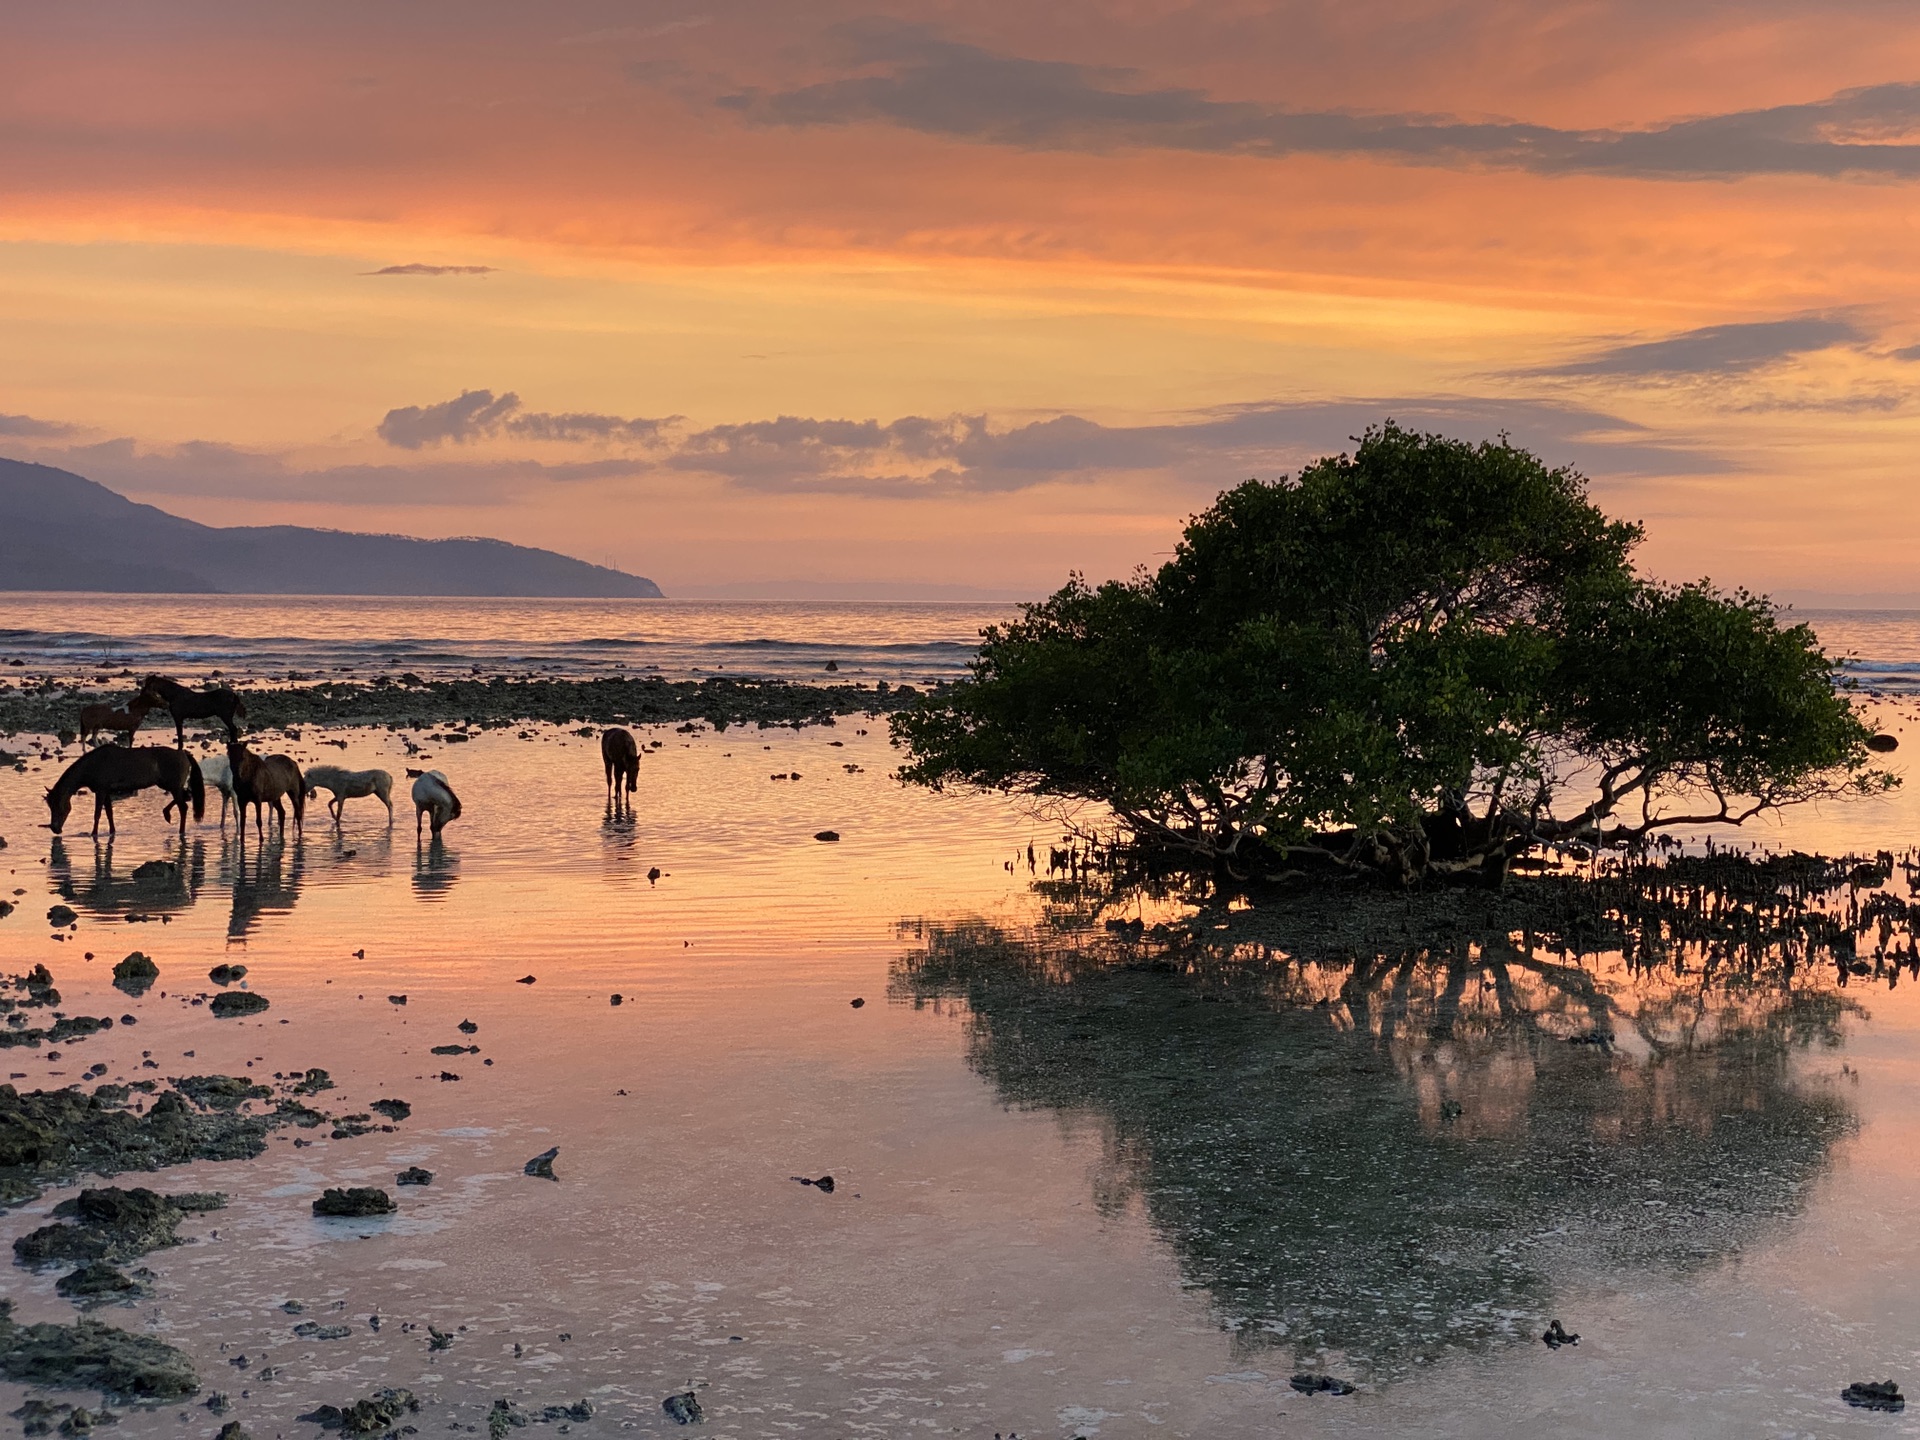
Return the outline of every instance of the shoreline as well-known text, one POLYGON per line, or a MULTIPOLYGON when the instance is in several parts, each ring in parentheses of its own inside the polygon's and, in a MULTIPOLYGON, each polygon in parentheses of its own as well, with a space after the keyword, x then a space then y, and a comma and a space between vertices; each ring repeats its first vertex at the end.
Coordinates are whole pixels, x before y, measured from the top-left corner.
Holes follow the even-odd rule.
MULTIPOLYGON (((503 676, 453 680, 387 679, 373 681, 337 680, 306 686, 238 689, 246 707, 246 732, 299 727, 385 726, 408 729, 455 722, 486 728, 526 723, 654 724, 701 721, 721 731, 731 725, 796 728, 832 724, 845 715, 875 718, 908 707, 923 693, 911 685, 812 684, 712 677, 697 681, 671 681, 661 678, 602 678, 586 680, 514 680, 503 676)), ((71 737, 82 706, 106 701, 121 705, 130 698, 126 684, 114 686, 0 690, 0 735, 41 734, 71 737)), ((163 735, 170 726, 164 711, 156 710, 136 737, 163 735)), ((193 721, 189 729, 200 729, 216 722, 193 721)))

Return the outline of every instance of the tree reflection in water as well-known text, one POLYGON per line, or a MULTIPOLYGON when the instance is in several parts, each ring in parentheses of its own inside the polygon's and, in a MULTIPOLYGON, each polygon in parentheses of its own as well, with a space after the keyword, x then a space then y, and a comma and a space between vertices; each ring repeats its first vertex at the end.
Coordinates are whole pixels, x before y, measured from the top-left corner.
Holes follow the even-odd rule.
MULTIPOLYGON (((892 993, 917 1005, 964 1001, 971 1064, 1010 1104, 1096 1118, 1108 1137, 1097 1199, 1111 1211, 1138 1203, 1243 1346, 1275 1345, 1384 1376, 1451 1351, 1537 1335, 1551 1311, 1556 1279, 1636 1265, 1681 1272, 1735 1254, 1799 1213, 1807 1190, 1854 1124, 1848 1104, 1804 1063, 1805 1052, 1836 1047, 1865 977, 1853 935, 1874 943, 1883 984, 1918 966, 1902 901, 1860 902, 1875 885, 1827 887, 1778 906, 1765 879, 1746 897, 1688 885, 1555 933, 1507 930, 1504 903, 1466 896, 1438 904, 1450 941, 1430 936, 1386 954, 1353 954, 1351 928, 1308 914, 1291 935, 1286 917, 1209 915, 1140 941, 1099 928, 1118 897, 1055 884, 1043 924, 1020 936, 977 922, 908 925, 915 947, 896 964, 892 993), (1342 932, 1336 949, 1313 943, 1316 929, 1342 932), (1566 939, 1583 926, 1595 949, 1566 939)), ((1432 929, 1432 916, 1394 896, 1377 902, 1432 929)))

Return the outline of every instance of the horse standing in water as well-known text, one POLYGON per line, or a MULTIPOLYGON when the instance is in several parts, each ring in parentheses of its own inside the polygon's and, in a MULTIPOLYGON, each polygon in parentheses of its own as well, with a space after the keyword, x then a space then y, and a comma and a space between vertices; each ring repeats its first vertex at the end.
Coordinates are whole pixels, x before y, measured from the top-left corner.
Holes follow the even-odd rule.
POLYGON ((115 731, 121 735, 126 745, 132 746, 134 734, 156 703, 143 690, 122 710, 116 709, 109 703, 99 703, 83 707, 78 718, 78 734, 81 745, 86 745, 89 739, 103 731, 115 731))
POLYGON ((252 804, 255 810, 255 829, 265 839, 264 806, 271 805, 277 818, 283 837, 286 829, 286 814, 282 800, 291 797, 296 829, 303 829, 306 788, 298 764, 285 755, 258 756, 236 739, 227 745, 227 757, 231 768, 238 820, 238 834, 245 839, 247 805, 252 804))
MULTIPOLYGON (((221 798, 220 824, 224 832, 229 805, 234 796, 231 764, 224 753, 198 757, 196 763, 204 783, 210 790, 219 792, 221 798)), ((162 816, 170 816, 174 805, 170 801, 162 816)))
POLYGON ((618 799, 620 787, 619 781, 624 778, 624 789, 629 795, 636 790, 639 764, 639 751, 634 737, 626 728, 614 727, 602 731, 600 745, 609 800, 618 799))
POLYGON ((199 769, 183 751, 160 748, 107 745, 88 752, 68 767, 45 795, 50 814, 49 828, 58 836, 70 814, 73 794, 82 789, 90 790, 96 798, 92 832, 96 837, 101 814, 107 817, 110 837, 117 833, 112 808, 113 799, 129 797, 144 788, 157 787, 167 792, 179 809, 179 827, 184 837, 189 802, 196 821, 204 816, 205 786, 199 769))
POLYGON ((416 809, 416 838, 418 842, 422 819, 431 816, 431 833, 437 837, 448 822, 461 817, 461 803, 443 773, 436 770, 424 772, 409 768, 406 773, 415 780, 410 794, 416 809))
POLYGON ((165 676, 154 674, 145 678, 142 695, 154 703, 165 707, 176 723, 177 748, 184 748, 184 722, 189 719, 218 718, 225 724, 230 740, 238 740, 240 732, 238 721, 246 716, 246 706, 234 691, 223 687, 205 691, 196 691, 165 676))
POLYGON ((315 798, 317 788, 326 788, 332 795, 327 805, 336 823, 341 822, 345 799, 373 795, 386 806, 390 826, 393 820, 393 808, 390 794, 392 777, 385 769, 349 771, 339 766, 322 764, 309 767, 303 776, 308 798, 315 798))

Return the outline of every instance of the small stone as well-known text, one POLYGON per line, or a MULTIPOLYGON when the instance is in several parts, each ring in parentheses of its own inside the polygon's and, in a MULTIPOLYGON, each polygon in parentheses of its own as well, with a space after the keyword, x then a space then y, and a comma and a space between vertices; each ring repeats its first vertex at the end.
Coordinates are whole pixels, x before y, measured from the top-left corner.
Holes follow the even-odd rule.
POLYGON ((1897 1384, 1891 1380, 1877 1382, 1853 1382, 1843 1391, 1841 1397, 1848 1405, 1872 1410, 1897 1413, 1903 1410, 1906 1402, 1897 1384))
POLYGON ((320 1217, 360 1218, 395 1213, 398 1204, 384 1191, 373 1187, 328 1188, 320 1198, 313 1202, 313 1215, 320 1217))
POLYGON ((523 1171, 526 1175, 558 1180, 553 1170, 553 1163, 559 1153, 559 1147, 555 1146, 527 1161, 523 1171))
POLYGON ((700 1423, 705 1416, 696 1392, 688 1391, 666 1397, 662 1402, 662 1409, 669 1418, 682 1425, 700 1423))
POLYGON ((525 985, 531 985, 537 983, 537 977, 530 974, 522 977, 516 982, 525 985))
POLYGON ((863 1008, 866 1002, 863 997, 856 997, 850 1001, 850 1008, 858 1009, 863 1008))
POLYGON ((433 1181, 435 1173, 414 1165, 396 1175, 396 1184, 402 1186, 429 1186, 433 1181))
POLYGON ((816 841, 832 843, 839 841, 840 836, 837 832, 830 830, 824 830, 815 834, 816 841))
POLYGON ((1353 1394, 1356 1388, 1349 1382, 1328 1375, 1301 1373, 1292 1376, 1289 1381, 1291 1388, 1304 1395, 1324 1393, 1340 1396, 1353 1394))
POLYGON ((216 1019, 256 1014, 268 1010, 270 1001, 257 993, 249 991, 227 991, 215 996, 209 1004, 209 1011, 216 1019))

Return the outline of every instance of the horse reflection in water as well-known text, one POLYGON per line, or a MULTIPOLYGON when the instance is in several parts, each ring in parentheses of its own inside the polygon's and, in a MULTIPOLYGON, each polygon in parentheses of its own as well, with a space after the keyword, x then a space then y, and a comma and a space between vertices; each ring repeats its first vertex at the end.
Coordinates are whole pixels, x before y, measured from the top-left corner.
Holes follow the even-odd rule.
POLYGON ((427 901, 444 900, 457 881, 459 859, 456 852, 448 850, 441 836, 436 832, 429 839, 421 840, 417 836, 415 862, 411 883, 416 898, 427 901))
POLYGON ((237 839, 222 842, 222 862, 231 884, 231 909, 227 933, 229 939, 242 939, 251 934, 263 917, 289 913, 297 902, 306 872, 305 840, 297 836, 290 841, 283 838, 265 840, 249 847, 237 839))
POLYGON ((48 861, 48 876, 65 901, 83 913, 106 919, 146 918, 155 919, 190 909, 205 881, 206 843, 197 839, 185 845, 168 844, 159 856, 140 854, 138 861, 129 861, 123 873, 116 873, 114 840, 94 840, 90 866, 83 872, 77 870, 61 836, 52 838, 48 861))
MULTIPOLYGON (((1546 1323, 1559 1279, 1639 1268, 1684 1273, 1741 1250, 1798 1215, 1809 1185, 1856 1122, 1840 1092, 1808 1062, 1838 1044, 1855 1004, 1798 940, 1775 946, 1772 961, 1728 965, 1731 949, 1701 938, 1676 945, 1670 919, 1619 935, 1597 956, 1452 914, 1440 935, 1358 960, 1328 941, 1325 916, 1270 946, 1214 940, 1203 922, 1184 943, 1103 932, 1094 909, 1080 939, 1010 935, 982 922, 903 926, 919 943, 895 965, 891 993, 916 1005, 963 1004, 970 1063, 1007 1104, 1103 1119, 1108 1140, 1095 1198, 1112 1212, 1140 1204, 1244 1350, 1283 1346, 1304 1366, 1329 1356, 1385 1379, 1454 1351, 1528 1340, 1546 1323)), ((1714 915, 1716 906, 1679 903, 1675 913, 1714 915)))

